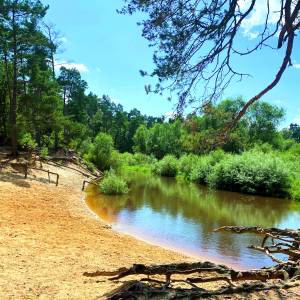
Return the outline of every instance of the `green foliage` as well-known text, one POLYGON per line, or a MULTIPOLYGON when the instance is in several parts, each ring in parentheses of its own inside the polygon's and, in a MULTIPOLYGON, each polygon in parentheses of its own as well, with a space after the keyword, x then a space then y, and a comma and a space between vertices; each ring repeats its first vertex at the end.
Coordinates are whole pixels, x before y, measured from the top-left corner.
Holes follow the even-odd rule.
POLYGON ((118 152, 119 151, 113 150, 111 154, 110 164, 110 168, 111 168, 116 171, 119 171, 122 167, 124 165, 124 161, 122 156, 123 155, 118 152))
POLYGON ((87 160, 83 159, 83 161, 84 163, 91 172, 94 172, 96 169, 95 165, 91 162, 87 160))
POLYGON ((286 165, 284 161, 272 154, 267 154, 253 151, 244 153, 241 155, 231 155, 226 157, 226 159, 220 161, 212 170, 208 178, 210 186, 220 189, 234 191, 251 194, 257 194, 271 196, 287 196, 290 186, 290 182, 289 178, 290 170, 286 165))
POLYGON ((153 156, 149 156, 145 154, 141 153, 135 153, 133 154, 126 152, 125 153, 119 154, 118 158, 120 161, 120 163, 123 167, 123 165, 128 166, 134 166, 153 165, 157 161, 153 156))
POLYGON ((176 176, 178 173, 178 161, 175 156, 171 155, 166 155, 163 159, 157 162, 154 166, 154 167, 153 171, 157 174, 162 176, 171 177, 176 177, 176 176))
POLYGON ((104 179, 100 182, 99 186, 100 190, 103 194, 112 195, 120 195, 128 193, 129 189, 127 184, 125 180, 118 176, 113 172, 108 172, 107 174, 106 172, 104 179))
MULTIPOLYGON (((299 182, 300 128, 299 124, 293 124, 279 132, 278 127, 284 115, 284 111, 280 108, 261 101, 251 106, 243 118, 232 131, 228 133, 228 138, 222 146, 222 150, 212 151, 216 147, 220 132, 228 125, 245 104, 242 98, 228 99, 215 104, 207 104, 200 114, 191 114, 184 118, 165 119, 146 116, 136 109, 126 112, 122 106, 115 104, 106 94, 101 97, 87 92, 88 88, 79 71, 62 67, 57 78, 52 63, 60 42, 54 40, 55 33, 50 30, 47 34, 40 28, 48 8, 39 1, 10 1, 2 2, 0 24, 0 104, 0 143, 11 141, 14 154, 16 154, 16 148, 13 142, 17 136, 19 145, 26 149, 40 148, 42 157, 48 155, 48 151, 56 150, 60 148, 72 148, 82 156, 91 169, 97 167, 102 170, 114 169, 119 171, 127 169, 146 170, 153 166, 156 173, 165 176, 175 176, 203 184, 209 184, 214 187, 249 193, 284 196, 288 193, 291 197, 299 199, 299 182), (176 158, 181 157, 177 162, 176 158)), ((161 64, 162 78, 169 72, 177 74, 177 68, 170 70, 161 64)), ((179 45, 175 36, 174 45, 179 45)), ((172 46, 171 51, 175 53, 172 46)))
POLYGON ((114 145, 113 140, 111 136, 104 133, 101 133, 96 136, 94 142, 89 149, 89 152, 83 157, 87 160, 91 162, 101 170, 107 170, 111 167, 112 163, 112 156, 114 148, 114 145))
POLYGON ((89 138, 88 138, 84 140, 78 140, 78 139, 74 141, 74 146, 70 148, 76 149, 80 155, 84 156, 86 154, 91 150, 92 144, 92 140, 89 138))
POLYGON ((180 176, 182 176, 186 179, 190 179, 190 178, 192 171, 192 170, 199 159, 199 157, 193 154, 188 154, 190 155, 183 155, 178 161, 178 168, 180 176))
POLYGON ((183 131, 182 127, 182 123, 178 120, 170 123, 157 123, 152 127, 149 130, 144 127, 140 127, 137 132, 134 139, 135 143, 136 143, 134 149, 140 151, 144 150, 146 154, 150 155, 151 154, 160 159, 168 154, 179 156, 182 154, 181 136, 183 131))
POLYGON ((134 165, 152 165, 157 162, 157 160, 154 156, 150 155, 146 155, 141 153, 135 153, 133 156, 134 161, 134 165))
POLYGON ((41 149, 40 153, 41 157, 45 158, 46 157, 48 156, 49 151, 47 147, 45 146, 44 145, 41 149))
POLYGON ((136 131, 134 136, 133 139, 134 143, 134 147, 133 148, 135 152, 147 153, 147 142, 149 138, 149 132, 145 125, 141 125, 136 131))
POLYGON ((204 156, 200 157, 192 169, 191 172, 190 176, 190 180, 196 183, 201 184, 207 184, 208 176, 210 175, 213 165, 212 160, 210 156, 204 156))
POLYGON ((25 148, 28 149, 34 149, 37 145, 34 139, 33 139, 31 134, 30 133, 26 133, 20 137, 19 140, 19 144, 25 148))
POLYGON ((289 190, 292 199, 299 200, 300 202, 300 172, 298 172, 297 175, 297 177, 292 178, 291 182, 291 186, 290 191, 289 190))

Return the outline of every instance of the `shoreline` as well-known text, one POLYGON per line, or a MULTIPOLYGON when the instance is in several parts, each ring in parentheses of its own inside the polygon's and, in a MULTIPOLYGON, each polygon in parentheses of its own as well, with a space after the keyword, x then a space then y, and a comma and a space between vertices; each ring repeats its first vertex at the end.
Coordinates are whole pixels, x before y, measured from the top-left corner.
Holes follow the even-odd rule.
MULTIPOLYGON (((0 299, 106 299, 106 295, 120 286, 129 279, 114 282, 102 277, 87 278, 82 275, 86 272, 107 271, 113 271, 122 267, 129 267, 137 263, 148 265, 187 262, 195 262, 193 258, 138 239, 127 234, 116 232, 92 212, 85 203, 84 196, 81 189, 82 176, 64 168, 49 166, 50 171, 56 171, 61 175, 59 187, 46 182, 40 174, 33 172, 26 181, 20 176, 13 176, 0 173, 0 194, 4 196, 0 200, 0 213, 2 217, 0 221, 0 299)), ((270 299, 278 299, 270 292, 255 293, 253 299, 265 298, 270 299)), ((219 286, 215 283, 205 283, 200 286, 209 289, 213 289, 219 286)), ((243 295, 231 295, 231 299, 245 299, 243 295)), ((132 276, 129 280, 140 278, 140 276, 132 276)), ((215 299, 224 299, 222 296, 215 299)))
MULTIPOLYGON (((122 282, 112 282, 105 278, 87 278, 82 275, 86 272, 94 272, 98 270, 112 271, 124 267, 129 267, 135 263, 148 264, 159 264, 192 261, 187 256, 146 243, 128 235, 116 232, 92 213, 84 202, 84 194, 81 190, 82 176, 65 169, 55 169, 61 175, 59 187, 41 180, 42 175, 34 173, 29 176, 28 180, 23 180, 22 176, 12 176, 8 174, 0 174, 0 192, 3 196, 0 202, 0 253, 1 257, 0 268, 0 298, 5 299, 78 299, 105 299, 104 295, 120 286, 122 282)), ((55 167, 48 166, 53 171, 55 167)))

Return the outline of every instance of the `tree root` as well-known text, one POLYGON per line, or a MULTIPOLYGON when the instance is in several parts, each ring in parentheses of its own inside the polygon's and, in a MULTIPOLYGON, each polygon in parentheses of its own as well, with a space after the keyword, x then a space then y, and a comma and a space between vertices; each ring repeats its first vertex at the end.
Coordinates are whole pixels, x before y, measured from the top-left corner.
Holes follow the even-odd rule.
POLYGON ((99 271, 92 273, 84 273, 83 275, 88 277, 105 276, 111 277, 110 280, 118 280, 133 275, 144 275, 148 276, 138 281, 131 281, 126 283, 120 288, 109 295, 107 299, 147 299, 151 298, 164 299, 177 299, 184 298, 188 299, 209 297, 228 294, 241 293, 245 293, 275 289, 285 289, 298 286, 300 277, 300 230, 283 230, 274 228, 248 227, 229 226, 217 229, 216 231, 228 231, 236 233, 252 233, 264 236, 261 246, 251 246, 248 248, 264 253, 278 264, 273 267, 247 271, 237 271, 228 267, 223 265, 219 265, 209 262, 185 263, 147 266, 140 264, 135 264, 129 268, 124 268, 111 272, 99 271), (228 282, 228 286, 217 289, 212 291, 203 289, 196 285, 200 283, 215 282, 223 282, 228 282), (171 285, 176 283, 183 283, 191 287, 189 289, 175 288, 171 285), (283 261, 274 256, 278 253, 288 255, 288 261, 283 261), (149 277, 149 276, 165 276, 165 280, 160 280, 149 277), (172 275, 181 275, 182 279, 172 279, 172 275), (268 239, 271 239, 271 244, 267 245, 268 239), (187 277, 187 275, 195 275, 191 277, 187 277), (252 280, 252 284, 247 282, 252 280), (239 282, 243 284, 235 285, 239 282))
POLYGON ((298 286, 297 284, 283 283, 271 284, 269 285, 258 282, 250 284, 244 284, 237 287, 230 286, 221 288, 216 290, 208 290, 197 287, 197 288, 188 289, 178 288, 162 287, 148 284, 138 281, 130 281, 125 283, 119 288, 105 296, 110 300, 131 299, 190 299, 209 298, 215 296, 235 294, 256 292, 272 290, 287 289, 292 288, 298 286))

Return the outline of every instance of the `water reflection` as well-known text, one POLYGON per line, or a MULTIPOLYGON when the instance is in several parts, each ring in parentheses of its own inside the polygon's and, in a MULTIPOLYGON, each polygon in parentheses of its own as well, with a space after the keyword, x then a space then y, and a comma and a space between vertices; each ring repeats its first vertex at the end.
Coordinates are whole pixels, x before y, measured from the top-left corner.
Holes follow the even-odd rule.
POLYGON ((125 196, 111 197, 98 194, 94 187, 90 187, 87 196, 86 201, 91 210, 95 212, 99 217, 112 224, 114 229, 134 235, 154 243, 218 263, 223 263, 241 269, 268 266, 273 263, 266 257, 246 248, 247 245, 259 243, 260 239, 254 235, 236 235, 228 233, 213 233, 214 228, 227 225, 235 225, 273 227, 281 227, 298 228, 300 221, 300 204, 286 200, 270 198, 249 196, 236 193, 213 191, 201 186, 178 182, 174 179, 146 176, 139 174, 130 174, 130 193, 125 196))

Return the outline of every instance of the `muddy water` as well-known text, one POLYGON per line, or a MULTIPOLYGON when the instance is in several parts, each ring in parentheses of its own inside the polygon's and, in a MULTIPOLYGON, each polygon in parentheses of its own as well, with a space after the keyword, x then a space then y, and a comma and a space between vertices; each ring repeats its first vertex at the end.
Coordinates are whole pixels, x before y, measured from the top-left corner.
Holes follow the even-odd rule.
POLYGON ((230 225, 257 226, 300 229, 300 203, 294 202, 288 200, 244 195, 236 193, 213 191, 198 185, 177 182, 175 179, 155 177, 148 175, 137 175, 131 176, 130 191, 127 196, 108 196, 100 195, 95 187, 89 187, 86 202, 90 209, 101 218, 112 225, 115 230, 130 234, 136 237, 158 245, 179 251, 186 254, 217 263, 222 263, 240 269, 259 268, 265 266, 271 266, 272 262, 268 257, 247 248, 247 245, 258 244, 262 239, 250 234, 238 235, 227 233, 214 233, 213 230, 221 226, 230 225))

